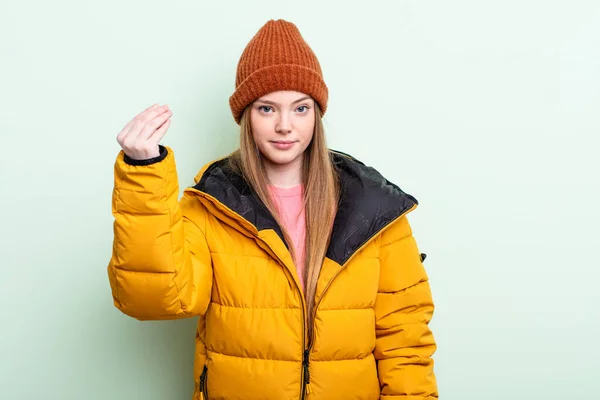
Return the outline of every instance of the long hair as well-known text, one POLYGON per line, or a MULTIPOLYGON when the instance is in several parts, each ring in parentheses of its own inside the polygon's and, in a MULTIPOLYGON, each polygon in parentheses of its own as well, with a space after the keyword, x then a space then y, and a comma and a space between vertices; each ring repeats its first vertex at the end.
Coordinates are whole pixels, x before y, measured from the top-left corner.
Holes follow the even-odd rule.
MULTIPOLYGON (((305 294, 309 315, 309 319, 314 306, 314 301, 317 282, 321 267, 327 250, 339 199, 339 180, 336 172, 326 142, 321 111, 315 101, 315 126, 312 141, 304 152, 302 171, 302 179, 304 186, 304 204, 306 219, 305 262, 305 294)), ((250 119, 250 107, 246 107, 241 117, 240 148, 230 155, 230 163, 232 168, 242 174, 260 199, 265 205, 280 227, 294 260, 296 259, 290 235, 283 225, 269 194, 268 186, 269 181, 263 161, 252 133, 250 119)))

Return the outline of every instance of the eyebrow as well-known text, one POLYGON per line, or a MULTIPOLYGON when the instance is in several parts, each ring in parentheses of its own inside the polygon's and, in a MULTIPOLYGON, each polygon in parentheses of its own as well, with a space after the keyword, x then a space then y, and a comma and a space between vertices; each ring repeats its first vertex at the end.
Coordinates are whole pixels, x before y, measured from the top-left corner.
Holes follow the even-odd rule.
MULTIPOLYGON (((273 105, 279 105, 278 103, 271 101, 262 99, 258 99, 257 102, 260 102, 273 105)), ((305 96, 291 103, 294 104, 295 104, 307 99, 308 99, 312 98, 309 96, 305 96)))

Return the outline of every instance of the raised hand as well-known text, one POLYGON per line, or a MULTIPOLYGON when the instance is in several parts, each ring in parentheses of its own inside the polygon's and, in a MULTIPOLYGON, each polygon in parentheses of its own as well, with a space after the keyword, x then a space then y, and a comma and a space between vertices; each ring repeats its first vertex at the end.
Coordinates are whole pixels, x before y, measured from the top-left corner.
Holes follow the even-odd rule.
POLYGON ((162 106, 154 104, 133 118, 122 130, 117 136, 117 140, 126 155, 135 160, 140 160, 158 157, 160 153, 158 144, 169 128, 171 121, 172 112, 166 104, 162 106))

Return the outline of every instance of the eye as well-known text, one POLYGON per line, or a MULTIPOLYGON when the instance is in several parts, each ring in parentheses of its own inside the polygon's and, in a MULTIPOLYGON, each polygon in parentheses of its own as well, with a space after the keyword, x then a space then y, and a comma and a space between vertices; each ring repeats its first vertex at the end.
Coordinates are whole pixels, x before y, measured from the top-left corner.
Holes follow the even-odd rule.
POLYGON ((268 106, 265 106, 263 105, 258 107, 258 110, 265 113, 269 113, 269 111, 272 111, 272 107, 268 106))
POLYGON ((297 110, 298 111, 301 113, 304 113, 308 111, 309 107, 305 105, 302 105, 298 107, 297 110))

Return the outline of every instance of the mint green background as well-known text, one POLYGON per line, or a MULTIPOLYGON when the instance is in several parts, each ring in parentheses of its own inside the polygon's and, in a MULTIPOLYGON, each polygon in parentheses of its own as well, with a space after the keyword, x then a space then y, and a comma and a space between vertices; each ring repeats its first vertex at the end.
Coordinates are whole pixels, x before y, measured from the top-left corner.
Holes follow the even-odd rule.
POLYGON ((181 187, 187 186, 203 163, 226 154, 237 145, 237 129, 228 110, 238 57, 251 36, 269 17, 294 20, 319 57, 331 93, 326 125, 331 147, 348 152, 374 166, 422 202, 410 219, 430 274, 437 310, 432 325, 440 348, 435 356, 441 398, 451 400, 562 399, 599 398, 600 272, 600 165, 598 156, 600 125, 600 4, 596 1, 451 1, 295 2, 213 1, 53 1, 3 2, 0 6, 0 133, 1 137, 0 256, 0 398, 68 400, 191 399, 194 320, 142 323, 122 315, 113 307, 106 271, 112 241, 111 195, 117 133, 137 113, 154 102, 168 103, 174 111, 173 123, 163 142, 175 149, 181 187))

